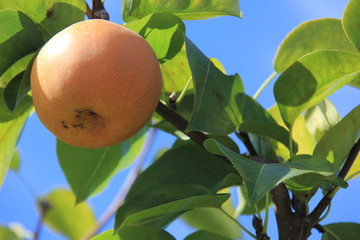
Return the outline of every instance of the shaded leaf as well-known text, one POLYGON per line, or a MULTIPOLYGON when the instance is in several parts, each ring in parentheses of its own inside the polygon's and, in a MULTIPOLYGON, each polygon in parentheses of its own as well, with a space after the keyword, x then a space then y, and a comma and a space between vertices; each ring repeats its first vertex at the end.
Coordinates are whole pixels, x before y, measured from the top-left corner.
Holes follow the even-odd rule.
POLYGON ((65 175, 67 180, 76 196, 76 202, 78 203, 85 200, 93 194, 103 190, 111 179, 117 172, 126 167, 134 160, 141 150, 142 145, 145 139, 145 129, 144 129, 128 140, 117 145, 100 149, 96 149, 82 148, 69 145, 57 139, 57 153, 60 165, 65 175))
POLYGON ((9 168, 11 159, 19 137, 31 109, 27 108, 23 114, 12 120, 5 122, 0 122, 0 187, 4 179, 9 168))
POLYGON ((195 101, 191 119, 186 130, 189 131, 198 130, 220 135, 227 135, 236 130, 242 121, 242 113, 244 93, 244 89, 243 84, 239 75, 227 76, 220 70, 188 39, 186 39, 186 49, 191 70, 193 75, 195 94, 195 101))
POLYGON ((342 23, 346 34, 353 44, 356 46, 359 51, 360 49, 360 35, 359 31, 360 27, 360 4, 358 0, 350 0, 345 10, 343 17, 342 23))
POLYGON ((93 240, 121 240, 120 236, 117 234, 114 235, 114 230, 113 229, 105 231, 100 234, 97 235, 90 239, 93 240))
POLYGON ((329 224, 324 226, 326 232, 322 234, 322 236, 321 240, 343 240, 358 239, 358 237, 360 233, 360 224, 356 223, 349 222, 345 222, 343 223, 337 223, 329 224))
POLYGON ((317 104, 343 86, 349 83, 360 71, 360 54, 340 51, 328 50, 319 50, 306 55, 298 60, 282 74, 278 78, 274 87, 274 94, 283 119, 287 126, 292 126, 294 122, 301 112, 317 104))
POLYGON ((172 1, 164 0, 145 0, 139 1, 127 0, 123 0, 122 7, 122 15, 125 22, 134 21, 142 18, 148 15, 153 13, 157 13, 166 12, 178 15, 181 19, 186 20, 190 20, 203 19, 227 15, 241 17, 240 7, 237 0, 229 0, 225 3, 221 0, 176 0, 172 1))
MULTIPOLYGON (((76 22, 80 21, 84 19, 85 11, 86 8, 85 1, 79 0, 39 0, 35 1, 21 0, 15 1, 0 1, 0 9, 15 9, 20 11, 24 13, 31 18, 33 22, 35 22, 42 33, 44 40, 48 41, 47 40, 61 30, 70 25, 76 22)), ((24 38, 25 41, 28 38, 24 38)))
POLYGON ((183 213, 189 210, 200 207, 219 207, 231 196, 228 194, 215 194, 206 188, 198 185, 188 184, 172 184, 164 185, 165 184, 149 189, 127 199, 126 201, 117 211, 115 219, 115 232, 118 233, 124 226, 146 226, 150 227, 161 228, 165 226, 183 213))
POLYGON ((146 17, 138 21, 124 25, 127 27, 136 32, 146 39, 151 46, 160 62, 165 62, 171 59, 178 54, 182 47, 184 43, 185 26, 181 19, 174 15, 167 13, 163 13, 159 14, 153 14, 146 17))
POLYGON ((152 228, 140 226, 130 226, 122 229, 121 230, 119 234, 122 239, 127 240, 145 240, 149 239, 164 240, 177 240, 167 232, 163 230, 159 229, 152 228))
MULTIPOLYGON (((246 187, 244 185, 240 187, 239 200, 239 205, 237 209, 239 215, 250 215, 257 214, 259 210, 261 212, 265 210, 265 209, 270 206, 266 206, 266 197, 264 197, 256 203, 256 207, 255 209, 255 205, 249 203, 249 201, 246 187)), ((272 204, 271 198, 269 198, 269 205, 272 204)))
POLYGON ((1 75, 0 76, 0 87, 6 87, 7 84, 17 75, 22 72, 27 68, 28 64, 33 57, 35 53, 31 53, 23 57, 18 60, 1 75))
MULTIPOLYGON (((5 101, 0 101, 0 122, 5 122, 10 121, 19 117, 27 112, 32 106, 32 100, 31 96, 27 95, 26 95, 22 101, 18 104, 14 111, 10 111, 6 105, 5 101)), ((0 88, 0 98, 3 98, 4 93, 4 89, 2 88, 0 88)))
POLYGON ((46 195, 42 197, 41 201, 47 202, 50 206, 49 210, 45 213, 44 222, 46 224, 54 230, 64 235, 68 238, 72 240, 78 240, 85 236, 95 226, 96 220, 93 211, 87 203, 82 203, 75 206, 75 197, 70 191, 63 189, 56 189, 46 195))
POLYGON ((315 106, 307 110, 304 116, 306 120, 306 125, 312 135, 317 142, 326 134, 326 132, 338 123, 341 119, 335 107, 331 101, 327 99, 326 99, 315 106))
POLYGON ((360 134, 360 105, 359 105, 355 108, 348 114, 336 125, 328 131, 318 143, 315 148, 313 155, 325 158, 333 165, 333 168, 336 172, 348 155, 351 149, 355 143, 359 138, 360 134))
POLYGON ((230 240, 233 238, 228 238, 221 235, 217 234, 207 231, 203 230, 199 230, 187 236, 184 240, 230 240))
POLYGON ((21 163, 20 154, 17 148, 14 149, 16 150, 14 150, 10 164, 10 169, 16 172, 18 172, 20 168, 21 163))
POLYGON ((227 163, 210 154, 194 143, 190 142, 188 143, 184 143, 165 152, 160 158, 144 171, 139 176, 132 186, 127 196, 128 199, 148 189, 165 184, 179 184, 186 183, 200 185, 212 190, 215 193, 225 187, 231 186, 236 184, 239 185, 242 183, 242 179, 238 175, 234 169, 227 163), (234 176, 229 183, 223 180, 229 175, 234 176))
MULTIPOLYGON (((36 25, 28 16, 21 12, 14 10, 8 9, 0 10, 0 52, 1 52, 0 59, 0 76, 10 67, 19 60, 20 60, 25 56, 35 51, 41 47, 43 43, 40 32, 38 30, 36 25)), ((16 1, 0 1, 0 8, 5 3, 12 3, 16 1)))
MULTIPOLYGON (((241 237, 241 231, 237 224, 223 212, 224 211, 231 216, 233 216, 235 210, 231 198, 222 205, 223 210, 216 208, 197 208, 189 211, 185 213, 181 218, 186 221, 186 223, 195 228, 204 230, 227 237, 231 239, 237 239, 241 237)), ((228 189, 220 191, 224 193, 228 192, 228 189)))
POLYGON ((269 191, 275 186, 281 182, 287 179, 307 173, 315 172, 325 176, 333 176, 332 167, 325 159, 309 156, 305 157, 301 155, 293 157, 292 162, 276 163, 262 163, 251 160, 233 152, 221 144, 212 139, 210 139, 205 141, 205 147, 211 149, 214 154, 226 156, 232 163, 242 177, 247 188, 248 198, 250 204, 255 204, 269 191), (302 160, 297 161, 298 157, 302 160), (216 151, 213 150, 217 147, 216 151))
POLYGON ((0 239, 7 240, 23 240, 25 239, 18 237, 20 236, 16 236, 18 235, 10 229, 4 226, 1 226, 0 224, 0 239))
POLYGON ((305 22, 301 24, 288 34, 281 44, 276 54, 274 62, 274 70, 279 73, 284 71, 299 58, 313 51, 323 49, 334 49, 347 51, 358 52, 351 43, 346 36, 342 27, 341 20, 330 18, 324 18, 305 22))

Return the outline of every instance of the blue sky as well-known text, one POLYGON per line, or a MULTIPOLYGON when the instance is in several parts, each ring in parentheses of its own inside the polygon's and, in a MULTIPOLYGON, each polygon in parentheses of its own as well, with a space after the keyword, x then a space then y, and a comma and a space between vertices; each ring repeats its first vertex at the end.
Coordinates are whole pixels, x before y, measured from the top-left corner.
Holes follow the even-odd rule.
MULTIPOLYGON (((243 80, 246 91, 249 95, 253 95, 262 82, 273 72, 272 62, 278 46, 287 33, 304 21, 326 17, 341 18, 347 0, 312 0, 290 1, 286 0, 270 1, 257 1, 245 0, 240 2, 243 13, 243 19, 228 17, 197 21, 186 21, 187 35, 208 57, 216 58, 221 61, 228 73, 239 73, 243 80)), ((28 121, 19 144, 22 161, 20 173, 31 188, 34 194, 38 196, 45 194, 55 187, 68 187, 57 161, 55 151, 55 137, 45 129, 34 114, 28 121)), ((27 228, 33 230, 38 219, 38 215, 31 195, 24 185, 14 173, 10 172, 7 177, 0 192, 0 224, 5 224, 11 222, 21 222, 27 228)), ((349 189, 341 190, 334 200, 332 210, 324 224, 340 221, 352 221, 359 222, 360 209, 357 205, 359 201, 360 178, 350 182, 349 189)), ((359 103, 357 89, 346 86, 330 97, 342 117, 359 103)), ((98 217, 103 211, 115 195, 124 178, 126 172, 122 172, 115 177, 108 188, 101 194, 89 200, 98 217)), ((106 7, 113 21, 122 25, 120 1, 106 0, 106 7)), ((149 155, 149 159, 154 156, 159 149, 171 145, 173 138, 165 134, 159 133, 149 155)), ((176 222, 169 227, 169 231, 179 240, 192 231, 183 223, 176 222)), ((275 103, 272 94, 272 85, 270 85, 259 98, 264 107, 270 107, 275 103)), ((64 238, 58 235, 54 235, 50 230, 43 229, 41 240, 59 240, 64 238)), ((276 224, 272 216, 269 227, 269 234, 275 239, 276 224)), ((240 217, 241 223, 250 228, 251 219, 247 217, 240 217)), ((313 235, 310 239, 320 239, 320 235, 313 231, 313 235)), ((112 222, 104 228, 108 229, 112 228, 112 222)), ((245 234, 245 239, 249 239, 245 234)))

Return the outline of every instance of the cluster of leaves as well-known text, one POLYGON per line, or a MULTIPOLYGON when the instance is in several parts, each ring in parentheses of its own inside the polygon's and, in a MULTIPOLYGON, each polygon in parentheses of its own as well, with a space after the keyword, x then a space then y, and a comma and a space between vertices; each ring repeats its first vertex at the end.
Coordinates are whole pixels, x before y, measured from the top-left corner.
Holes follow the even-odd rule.
MULTIPOLYGON (((146 237, 153 239, 175 239, 164 228, 182 214, 186 221, 201 230, 190 235, 185 239, 235 239, 240 237, 240 231, 233 221, 241 214, 252 214, 259 210, 269 207, 271 201, 266 201, 269 191, 282 182, 302 201, 306 204, 320 187, 326 192, 330 184, 346 188, 347 182, 337 176, 360 133, 360 105, 341 120, 334 106, 326 97, 348 84, 360 89, 360 6, 358 1, 350 0, 342 19, 321 19, 303 23, 291 32, 281 44, 274 60, 274 77, 279 74, 274 87, 275 106, 266 110, 253 97, 247 96, 240 75, 228 75, 217 60, 208 58, 186 35, 184 20, 194 20, 227 15, 241 17, 240 7, 237 0, 195 0, 184 1, 150 0, 137 1, 123 0, 123 18, 126 26, 144 37, 153 48, 162 67, 164 84, 161 102, 168 103, 170 95, 179 96, 171 101, 173 114, 182 116, 188 124, 183 132, 155 113, 153 127, 177 136, 179 140, 140 174, 127 195, 125 202, 117 211, 114 229, 96 236, 93 240, 112 239, 142 239, 146 237), (245 142, 243 132, 250 136, 249 141, 260 161, 254 161, 247 152, 240 152, 233 139, 228 136, 233 133, 245 142), (241 188, 241 207, 236 211, 229 200, 230 194, 223 190, 235 185, 241 188), (209 137, 199 146, 189 140, 187 132, 203 132, 209 137)), ((0 1, 0 93, 1 97, 0 106, 0 185, 12 163, 12 169, 18 169, 17 141, 27 118, 33 109, 30 90, 29 75, 34 57, 43 44, 59 31, 71 24, 83 20, 86 9, 84 0, 67 0, 33 1, 0 1)), ((72 239, 81 239, 95 224, 95 218, 86 203, 81 203, 75 208, 71 206, 73 202, 79 203, 102 191, 117 172, 129 166, 139 153, 145 141, 148 127, 127 141, 112 147, 101 149, 82 149, 57 141, 57 152, 60 165, 73 192, 59 189, 42 198, 53 206, 47 213, 44 220, 50 227, 72 239)), ((350 231, 338 231, 345 226, 359 232, 359 225, 342 223, 325 226, 329 230, 322 239, 331 239, 329 232, 344 236, 350 231)), ((360 160, 358 156, 346 179, 356 178, 360 170, 360 160)), ((11 234, 9 229, 4 228, 0 234, 11 234)))

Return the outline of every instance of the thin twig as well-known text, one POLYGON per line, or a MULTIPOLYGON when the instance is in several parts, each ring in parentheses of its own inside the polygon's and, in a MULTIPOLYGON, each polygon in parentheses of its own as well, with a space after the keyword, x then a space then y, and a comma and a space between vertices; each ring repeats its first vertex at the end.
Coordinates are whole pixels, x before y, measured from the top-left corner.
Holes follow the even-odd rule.
POLYGON ((236 134, 240 140, 244 143, 245 146, 248 150, 250 155, 254 157, 254 156, 258 156, 258 155, 252 143, 248 134, 249 133, 243 132, 239 132, 241 131, 237 132, 236 133, 236 134))
POLYGON ((152 128, 148 136, 141 153, 132 168, 129 172, 122 186, 116 195, 113 201, 104 212, 98 221, 96 225, 87 235, 84 239, 86 240, 90 239, 97 234, 98 231, 111 219, 118 209, 125 201, 126 196, 130 188, 140 173, 143 166, 145 160, 148 154, 156 135, 156 129, 152 128))
POLYGON ((41 231, 43 224, 44 219, 46 214, 51 207, 51 206, 48 202, 44 200, 40 200, 38 204, 39 206, 40 212, 40 216, 34 232, 33 239, 34 240, 38 240, 40 236, 41 231))
POLYGON ((110 17, 108 13, 105 9, 103 4, 101 0, 92 0, 92 4, 91 19, 100 19, 109 20, 110 17))

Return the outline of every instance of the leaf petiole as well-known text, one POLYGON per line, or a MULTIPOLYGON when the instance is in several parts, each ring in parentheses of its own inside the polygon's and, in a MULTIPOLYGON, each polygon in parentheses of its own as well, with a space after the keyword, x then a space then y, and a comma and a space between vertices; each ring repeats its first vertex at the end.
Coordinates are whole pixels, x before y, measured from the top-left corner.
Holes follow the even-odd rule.
POLYGON ((245 227, 234 218, 221 208, 220 209, 221 211, 235 223, 245 232, 252 237, 252 238, 257 239, 255 235, 253 234, 245 227))
POLYGON ((253 97, 253 99, 255 99, 256 100, 268 84, 275 78, 278 73, 277 72, 273 72, 262 84, 256 92, 253 97))

